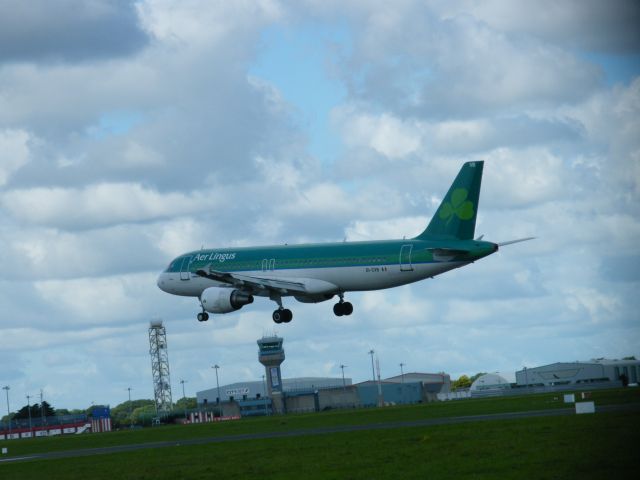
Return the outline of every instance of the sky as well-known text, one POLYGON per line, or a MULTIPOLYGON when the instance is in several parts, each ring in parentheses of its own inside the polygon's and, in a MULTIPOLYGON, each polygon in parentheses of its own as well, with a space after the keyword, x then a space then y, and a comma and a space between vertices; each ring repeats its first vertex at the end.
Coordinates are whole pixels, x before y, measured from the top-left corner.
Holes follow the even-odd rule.
POLYGON ((148 332, 150 320, 162 319, 166 328, 174 399, 195 393, 215 385, 214 363, 219 365, 220 384, 259 379, 264 371, 258 361, 256 339, 275 332, 284 338, 283 376, 341 376, 340 364, 355 383, 371 378, 370 349, 377 353, 383 378, 405 372, 447 372, 454 378, 479 372, 511 371, 555 362, 640 355, 640 34, 640 3, 621 0, 466 1, 256 0, 244 1, 148 0, 135 1, 12 0, 0 2, 0 384, 9 386, 12 411, 40 392, 55 408, 85 408, 93 403, 116 405, 131 398, 153 398, 148 332), (334 317, 331 302, 311 305, 285 300, 295 314, 291 324, 275 326, 270 317, 276 304, 263 298, 233 314, 215 315, 206 323, 197 323, 198 300, 167 295, 156 287, 156 277, 176 255, 199 248, 412 237, 423 231, 463 161, 486 161, 476 234, 497 242, 535 235, 536 240, 507 247, 480 262, 419 283, 385 291, 347 294, 355 309, 350 317, 334 317))

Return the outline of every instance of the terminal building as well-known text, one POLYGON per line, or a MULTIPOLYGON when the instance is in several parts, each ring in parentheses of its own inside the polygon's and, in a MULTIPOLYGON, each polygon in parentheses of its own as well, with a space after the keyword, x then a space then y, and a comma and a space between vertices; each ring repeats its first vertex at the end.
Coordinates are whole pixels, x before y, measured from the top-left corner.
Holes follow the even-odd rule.
MULTIPOLYGON (((292 413, 318 411, 329 408, 341 408, 354 407, 356 402, 353 397, 353 387, 351 378, 340 378, 318 377, 300 377, 302 378, 281 379, 281 388, 277 394, 277 399, 270 395, 266 381, 256 381, 238 382, 220 387, 220 403, 228 407, 224 411, 229 411, 229 403, 234 404, 237 410, 235 414, 245 416, 262 415, 276 413, 292 413)), ((218 387, 197 392, 197 402, 199 407, 209 407, 218 403, 218 387)))
MULTIPOLYGON (((238 382, 228 385, 220 386, 220 402, 239 401, 245 401, 249 399, 260 399, 265 397, 269 398, 268 390, 265 381, 259 380, 257 381, 238 382)), ((303 377, 299 378, 282 379, 283 386, 282 391, 286 393, 293 393, 303 391, 313 391, 318 389, 337 388, 342 388, 343 384, 342 378, 317 377, 303 377)), ((198 405, 217 404, 218 396, 218 391, 217 386, 203 391, 197 392, 197 401, 198 405)), ((349 378, 345 378, 345 384, 351 387, 352 380, 349 378)))
POLYGON ((408 404, 436 400, 437 393, 450 392, 451 384, 449 375, 444 373, 433 374, 416 372, 404 374, 377 381, 367 381, 353 386, 351 378, 305 377, 287 379, 282 377, 281 366, 285 359, 283 339, 275 335, 271 335, 258 339, 258 360, 266 368, 262 380, 240 382, 210 388, 197 393, 197 405, 209 413, 213 410, 215 415, 225 417, 263 415, 320 411, 339 408, 353 408, 373 406, 383 404, 408 404))
POLYGON ((278 406, 269 392, 266 380, 239 382, 223 386, 211 388, 197 393, 198 408, 206 408, 221 404, 229 415, 251 416, 278 413, 291 413, 316 412, 332 409, 370 407, 378 405, 380 400, 379 393, 382 392, 382 402, 386 405, 409 404, 434 401, 438 393, 450 393, 450 378, 448 374, 408 373, 401 376, 393 377, 374 382, 370 380, 353 385, 351 378, 314 377, 286 378, 281 380, 282 387, 279 393, 278 406))

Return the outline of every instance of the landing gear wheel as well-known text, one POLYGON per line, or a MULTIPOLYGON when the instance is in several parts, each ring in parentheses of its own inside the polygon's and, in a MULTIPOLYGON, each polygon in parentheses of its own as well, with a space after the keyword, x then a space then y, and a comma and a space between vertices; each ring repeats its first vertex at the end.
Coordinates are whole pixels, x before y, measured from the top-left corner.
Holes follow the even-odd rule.
POLYGON ((337 316, 347 316, 352 314, 353 312, 353 305, 349 302, 345 302, 341 301, 337 303, 336 303, 333 308, 334 314, 337 316))
POLYGON ((208 321, 209 317, 208 313, 204 312, 201 312, 197 314, 197 320, 200 322, 208 321))
POLYGON ((278 324, 283 323, 288 323, 292 320, 293 316, 291 310, 287 309, 279 308, 273 312, 272 317, 274 322, 278 324))

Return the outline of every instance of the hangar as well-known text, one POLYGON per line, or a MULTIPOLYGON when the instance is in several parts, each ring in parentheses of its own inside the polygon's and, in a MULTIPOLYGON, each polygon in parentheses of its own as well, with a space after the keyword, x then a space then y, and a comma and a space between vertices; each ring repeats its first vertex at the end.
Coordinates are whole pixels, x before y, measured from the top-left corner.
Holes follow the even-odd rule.
POLYGON ((595 359, 590 361, 560 362, 533 368, 525 368, 516 372, 517 386, 556 386, 582 384, 591 384, 607 382, 620 382, 624 385, 631 383, 636 384, 640 378, 640 361, 634 359, 628 360, 595 359))
POLYGON ((516 383, 516 375, 512 372, 496 372, 482 375, 475 380, 470 387, 470 394, 472 397, 496 395, 501 395, 504 391, 512 388, 516 383))

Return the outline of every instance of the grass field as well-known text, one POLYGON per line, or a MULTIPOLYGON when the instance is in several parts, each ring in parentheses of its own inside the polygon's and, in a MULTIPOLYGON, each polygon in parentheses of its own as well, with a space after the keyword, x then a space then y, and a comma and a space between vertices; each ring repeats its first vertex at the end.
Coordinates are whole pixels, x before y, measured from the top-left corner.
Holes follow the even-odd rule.
MULTIPOLYGON (((225 478, 338 478, 342 479, 409 478, 559 478, 637 478, 637 463, 635 452, 640 438, 640 411, 601 413, 591 415, 532 418, 460 424, 337 433, 151 449, 104 455, 0 464, 0 478, 5 479, 77 478, 158 479, 225 478)), ((359 425, 505 412, 565 408, 560 394, 508 398, 498 398, 436 403, 413 406, 248 419, 229 423, 163 427, 143 430, 2 442, 0 446, 9 446, 11 455, 205 437, 226 436, 247 433, 296 431, 340 425, 359 425)), ((597 405, 628 403, 640 403, 640 392, 635 388, 594 392, 593 398, 597 405)))

